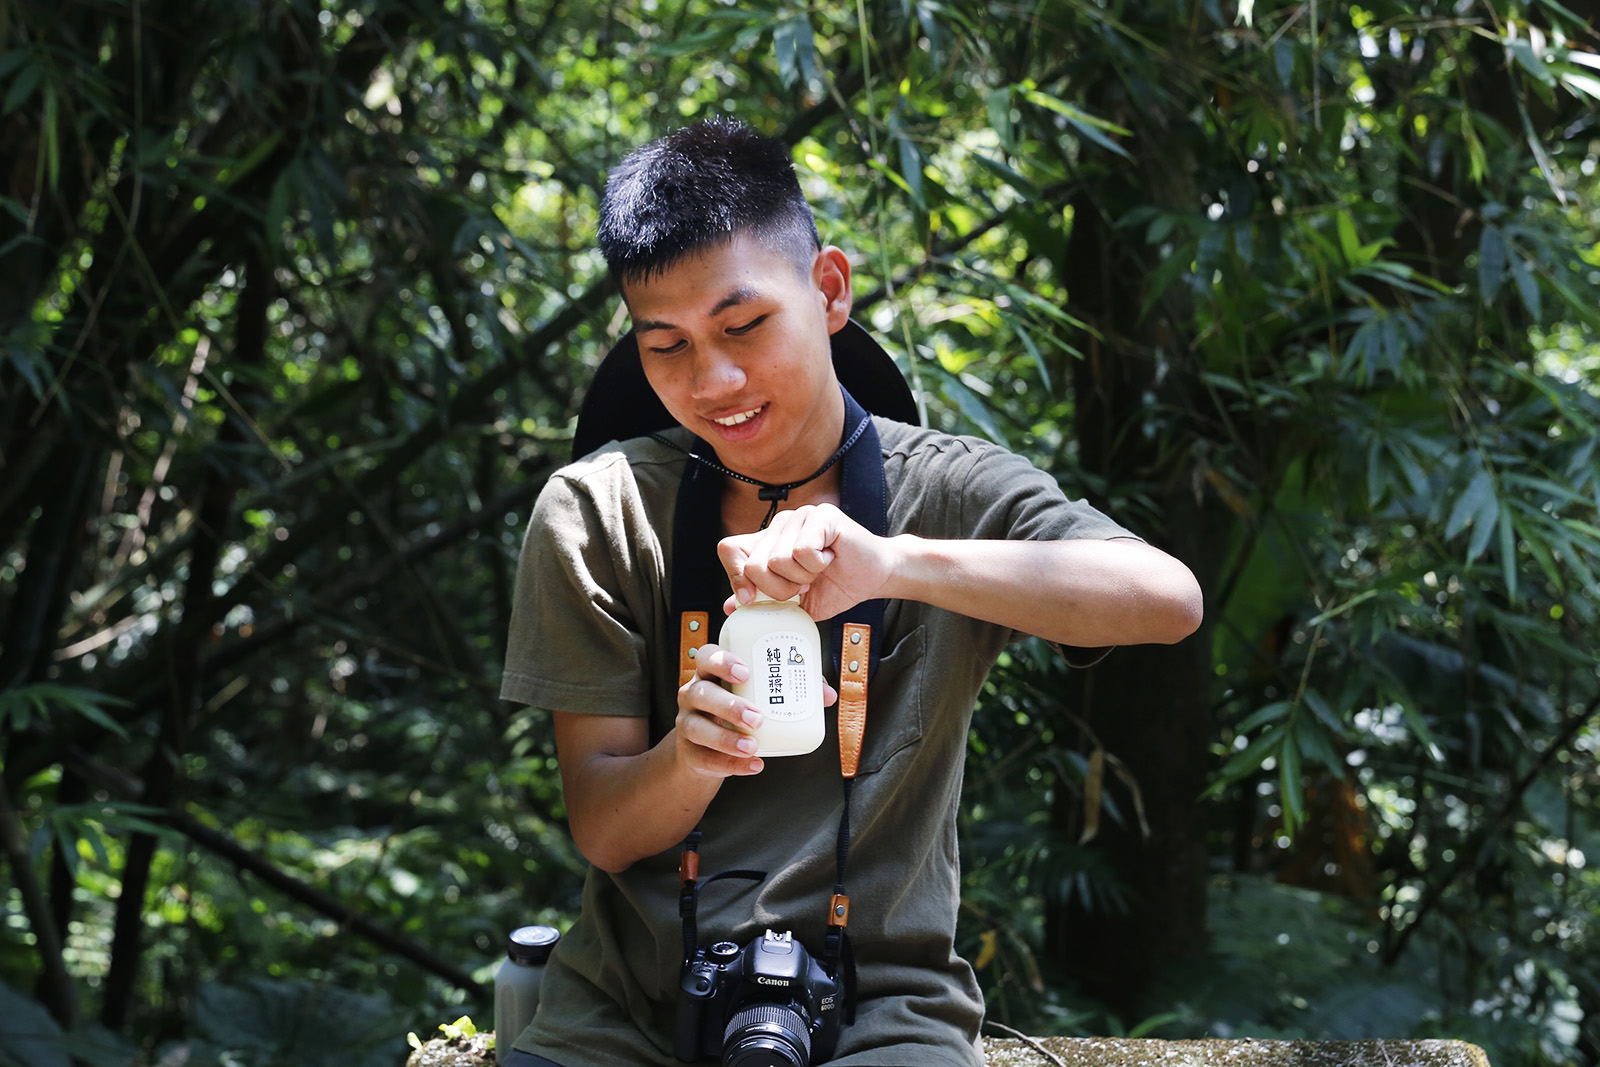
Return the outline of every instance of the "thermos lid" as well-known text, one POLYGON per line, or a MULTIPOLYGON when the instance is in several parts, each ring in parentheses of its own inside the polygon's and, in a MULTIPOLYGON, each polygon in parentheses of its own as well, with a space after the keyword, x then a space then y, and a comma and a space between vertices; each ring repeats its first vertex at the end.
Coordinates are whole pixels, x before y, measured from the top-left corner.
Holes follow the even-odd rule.
POLYGON ((528 965, 541 965, 546 962, 553 948, 560 938, 560 932, 553 927, 542 925, 531 925, 518 928, 508 936, 507 956, 516 963, 528 965))

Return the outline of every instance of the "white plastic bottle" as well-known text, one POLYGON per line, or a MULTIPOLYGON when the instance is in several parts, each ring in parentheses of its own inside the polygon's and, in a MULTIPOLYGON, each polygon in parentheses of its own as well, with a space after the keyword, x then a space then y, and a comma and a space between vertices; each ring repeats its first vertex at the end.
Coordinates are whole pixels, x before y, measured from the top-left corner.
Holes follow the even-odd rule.
POLYGON ((523 1030, 533 1018, 539 1000, 539 989, 547 960, 560 935, 554 927, 540 925, 519 927, 508 936, 507 955, 495 973, 495 1055, 497 1064, 502 1062, 523 1030))
POLYGON ((755 600, 736 609, 723 623, 718 643, 748 664, 752 675, 747 682, 730 686, 733 693, 752 701, 764 719, 755 732, 760 757, 796 755, 812 752, 822 744, 826 730, 823 709, 822 652, 818 627, 795 598, 780 602, 758 592, 755 600))

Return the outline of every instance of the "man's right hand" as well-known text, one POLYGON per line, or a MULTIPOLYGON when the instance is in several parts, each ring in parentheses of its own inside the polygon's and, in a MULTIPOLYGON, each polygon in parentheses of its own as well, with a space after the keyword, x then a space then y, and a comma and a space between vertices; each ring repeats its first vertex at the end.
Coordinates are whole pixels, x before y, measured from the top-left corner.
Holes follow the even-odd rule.
MULTIPOLYGON (((554 712, 555 735, 570 830, 582 854, 598 867, 617 873, 643 857, 656 855, 680 842, 695 827, 726 777, 759 774, 764 761, 750 752, 757 742, 749 733, 762 719, 751 703, 722 687, 721 681, 736 683, 748 677, 749 667, 728 651, 709 643, 697 651, 695 675, 678 690, 678 712, 674 727, 652 747, 646 718, 554 712)), ((837 692, 824 682, 824 704, 836 702, 837 692)))
POLYGON ((750 668, 731 652, 714 644, 705 644, 696 653, 694 674, 678 691, 678 711, 676 721, 676 755, 683 765, 702 777, 717 778, 760 773, 764 762, 754 755, 758 743, 752 733, 763 719, 753 704, 724 687, 720 682, 739 685, 750 678, 750 668))

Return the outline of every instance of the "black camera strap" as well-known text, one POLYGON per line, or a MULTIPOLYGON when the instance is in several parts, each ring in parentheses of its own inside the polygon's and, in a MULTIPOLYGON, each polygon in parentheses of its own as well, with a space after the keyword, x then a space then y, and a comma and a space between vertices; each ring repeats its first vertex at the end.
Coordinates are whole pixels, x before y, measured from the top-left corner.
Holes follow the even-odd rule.
POLYGON ((848 935, 849 898, 844 887, 850 840, 850 805, 853 783, 858 770, 866 719, 868 683, 874 648, 871 627, 857 623, 846 623, 841 630, 840 684, 837 716, 843 801, 836 845, 836 885, 829 905, 822 959, 831 972, 842 977, 845 994, 845 1022, 854 1022, 856 1003, 856 983, 855 962, 848 935))
POLYGON ((680 858, 680 896, 679 909, 682 922, 685 959, 693 958, 698 945, 697 918, 698 893, 705 886, 722 879, 735 878, 759 882, 765 879, 767 872, 744 869, 736 869, 720 872, 702 881, 698 880, 698 845, 702 835, 700 830, 694 830, 685 841, 680 858))
POLYGON ((847 931, 849 900, 844 887, 844 873, 849 847, 849 808, 853 778, 843 777, 844 802, 840 821, 836 850, 837 875, 834 893, 830 901, 823 947, 822 959, 830 974, 838 975, 842 981, 845 995, 843 1021, 849 1023, 855 1022, 856 1002, 856 970, 854 957, 847 931))

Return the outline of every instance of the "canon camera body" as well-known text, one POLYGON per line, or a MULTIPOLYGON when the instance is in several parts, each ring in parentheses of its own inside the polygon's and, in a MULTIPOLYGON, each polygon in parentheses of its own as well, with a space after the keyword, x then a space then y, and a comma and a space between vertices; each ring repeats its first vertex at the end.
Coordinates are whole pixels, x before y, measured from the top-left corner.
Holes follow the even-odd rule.
POLYGON ((726 1067, 806 1067, 823 1063, 834 1055, 840 1031, 840 983, 787 932, 768 931, 742 948, 727 940, 699 948, 684 964, 676 1016, 675 1055, 684 1062, 717 1056, 726 1067))

